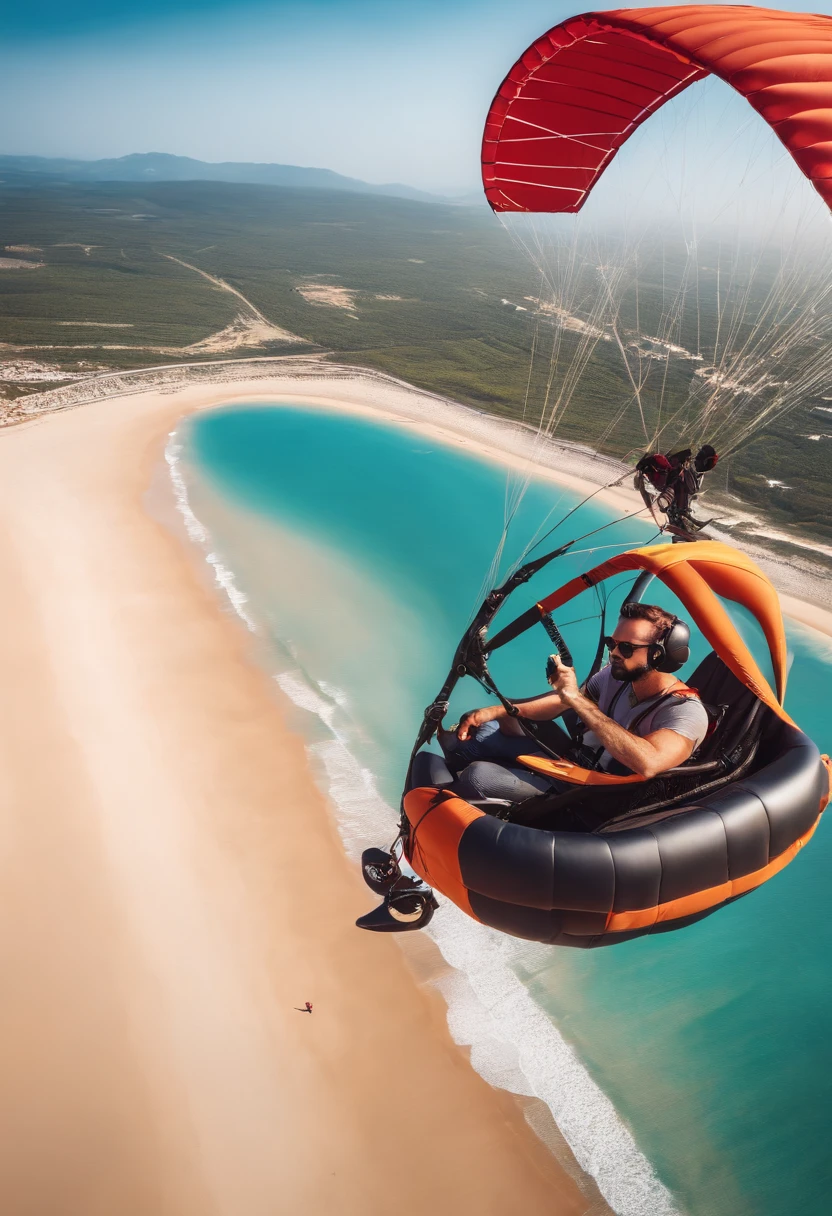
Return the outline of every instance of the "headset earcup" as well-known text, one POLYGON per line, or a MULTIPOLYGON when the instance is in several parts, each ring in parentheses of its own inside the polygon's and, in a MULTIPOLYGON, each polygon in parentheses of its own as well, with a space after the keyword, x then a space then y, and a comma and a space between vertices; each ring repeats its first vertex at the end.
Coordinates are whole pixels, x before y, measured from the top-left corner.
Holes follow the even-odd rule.
POLYGON ((690 659, 690 629, 686 622, 676 619, 665 639, 661 648, 663 652, 662 658, 655 665, 656 669, 665 673, 673 673, 677 671, 690 659))

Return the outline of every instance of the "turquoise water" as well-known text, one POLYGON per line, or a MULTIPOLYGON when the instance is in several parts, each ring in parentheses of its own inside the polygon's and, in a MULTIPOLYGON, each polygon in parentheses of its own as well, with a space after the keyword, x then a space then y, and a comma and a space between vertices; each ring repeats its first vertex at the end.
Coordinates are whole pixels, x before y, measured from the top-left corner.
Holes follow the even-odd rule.
MULTIPOLYGON (((191 504, 212 535, 214 549, 234 575, 276 667, 299 672, 329 708, 297 711, 312 739, 326 735, 320 724, 335 715, 357 761, 393 806, 422 708, 441 684, 455 644, 479 595, 503 522, 506 474, 497 466, 398 426, 379 425, 338 414, 289 408, 238 407, 200 415, 182 433, 191 504)), ((827 1146, 832 1078, 829 1026, 831 929, 827 906, 830 827, 822 823, 809 849, 763 889, 687 930, 591 953, 520 947, 509 957, 513 970, 562 1032, 618 1111, 681 1210, 695 1216, 820 1216, 832 1210, 832 1157, 827 1146)), ((790 631, 793 659, 787 708, 826 751, 832 741, 826 704, 832 648, 803 629, 790 631)), ((507 691, 522 695, 540 689, 548 643, 541 634, 502 654, 494 672, 507 691)), ((551 484, 533 483, 512 529, 516 551, 550 510, 556 518, 577 500, 551 484)), ((510 616, 557 585, 617 550, 601 547, 562 559, 513 598, 510 616)), ((597 636, 594 593, 588 591, 563 618, 579 667, 590 663, 597 636)), ((642 522, 625 521, 574 548, 644 543, 651 533, 642 522)), ((609 508, 590 504, 556 533, 551 543, 580 535, 613 518, 609 508)), ((462 685, 451 711, 482 703, 483 693, 462 685)), ((649 1199, 639 1210, 653 1216, 649 1199)))

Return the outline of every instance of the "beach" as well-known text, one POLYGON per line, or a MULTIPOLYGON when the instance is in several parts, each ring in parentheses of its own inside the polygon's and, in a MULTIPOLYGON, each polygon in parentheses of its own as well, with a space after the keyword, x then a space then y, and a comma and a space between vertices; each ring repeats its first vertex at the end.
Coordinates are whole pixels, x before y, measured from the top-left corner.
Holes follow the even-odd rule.
MULTIPOLYGON (((390 423, 584 495, 595 493, 618 516, 638 515, 641 502, 610 462, 581 447, 542 448, 530 432, 377 375, 298 359, 263 361, 263 374, 244 379, 245 364, 100 378, 29 398, 31 412, 0 433, 1 550, 7 577, 0 617, 6 690, 1 735, 6 916, 0 935, 12 994, 0 1011, 5 1077, 0 1188, 8 1210, 253 1214, 289 1210, 388 1213, 400 1192, 434 1210, 598 1215, 609 1211, 593 1180, 582 1174, 542 1101, 515 1098, 481 1079, 448 1029, 439 951, 420 934, 397 941, 353 929, 369 898, 311 771, 304 740, 287 725, 292 707, 252 655, 251 637, 206 576, 203 555, 185 541, 164 459, 178 423, 192 412, 238 403, 302 407, 390 423), (36 1168, 44 1143, 52 1156, 50 1170, 36 1168)), ((792 618, 832 637, 832 616, 822 603, 797 595, 782 598, 792 618)))
POLYGON ((568 1216, 608 1210, 574 1165, 563 1165, 534 1134, 518 1101, 479 1078, 447 1030, 444 1004, 433 986, 420 981, 395 941, 355 931, 353 920, 368 907, 367 894, 309 771, 303 740, 289 732, 275 684, 251 660, 248 635, 199 574, 191 556, 149 502, 169 433, 185 413, 233 399, 297 397, 297 388, 240 382, 125 395, 35 417, 0 436, 1 553, 5 575, 0 627, 5 690, 0 731, 4 907, 0 936, 6 995, 0 1011, 2 1069, 0 1185, 4 1212, 242 1214, 299 1211, 380 1214, 425 1203, 433 1213, 526 1211, 568 1216))

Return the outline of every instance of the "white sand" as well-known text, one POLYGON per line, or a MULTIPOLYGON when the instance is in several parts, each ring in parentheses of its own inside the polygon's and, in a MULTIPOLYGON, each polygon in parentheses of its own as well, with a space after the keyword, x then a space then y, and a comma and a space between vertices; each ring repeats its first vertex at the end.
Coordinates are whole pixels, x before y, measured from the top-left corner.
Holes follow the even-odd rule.
POLYGON ((0 606, 0 860, 3 993, 0 1009, 0 1211, 71 1216, 246 1216, 387 1216, 400 1208, 446 1216, 464 1213, 578 1216, 606 1210, 560 1166, 526 1124, 517 1102, 478 1077, 449 1035, 440 997, 414 980, 394 942, 355 930, 353 920, 368 907, 368 893, 350 864, 307 766, 304 745, 285 728, 272 681, 248 661, 246 635, 203 584, 180 542, 145 511, 144 500, 170 430, 185 410, 210 403, 218 394, 197 389, 169 397, 157 392, 39 418, 0 437, 0 558, 5 580, 0 606), (308 998, 314 1014, 296 1012, 308 998))

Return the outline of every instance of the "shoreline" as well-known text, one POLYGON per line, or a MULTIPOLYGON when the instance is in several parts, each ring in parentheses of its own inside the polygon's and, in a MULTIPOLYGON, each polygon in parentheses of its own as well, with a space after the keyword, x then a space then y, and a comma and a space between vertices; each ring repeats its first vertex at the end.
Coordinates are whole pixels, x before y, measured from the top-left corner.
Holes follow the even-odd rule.
MULTIPOLYGON (((105 1023, 104 1051, 124 1056, 133 1082, 117 1100, 118 1126, 128 1127, 139 1089, 148 1114, 130 1133, 129 1157, 107 1174, 107 1201, 132 1216, 120 1179, 135 1187, 162 1185, 164 1200, 154 1210, 174 1216, 267 1211, 276 1186, 310 1209, 387 1216, 386 1198, 366 1193, 365 1179, 384 1169, 380 1141, 394 1154, 395 1127, 376 1127, 376 1104, 355 1099, 371 1083, 382 1093, 389 1075, 375 1055, 382 1043, 422 1120, 414 1137, 424 1149, 418 1202, 429 1202, 438 1216, 473 1205, 499 1216, 517 1204, 553 1216, 598 1216, 611 1210, 571 1159, 544 1111, 480 1079, 449 1035, 435 957, 423 980, 413 981, 413 942, 404 950, 351 929, 367 899, 312 778, 302 740, 288 731, 272 684, 247 653, 245 636, 198 577, 180 541, 147 513, 145 500, 170 430, 193 411, 244 404, 290 403, 404 425, 506 467, 588 494, 598 488, 598 471, 615 472, 614 463, 577 445, 546 444, 550 462, 567 452, 572 472, 531 462, 537 444, 517 426, 381 377, 299 360, 280 361, 284 375, 240 380, 241 363, 228 361, 234 379, 107 393, 45 412, 7 430, 0 446, 0 490, 5 508, 0 540, 16 589, 0 612, 0 633, 14 692, 31 699, 30 722, 47 703, 52 716, 33 740, 12 713, 8 722, 5 767, 47 837, 57 808, 76 826, 69 838, 70 869, 85 877, 60 908, 65 952, 88 950, 119 978, 119 995, 98 992, 92 1020, 105 1023), (325 857, 311 950, 308 925, 287 931, 285 917, 308 902, 309 843, 325 857), (314 1027, 325 1021, 323 1055, 310 1048, 291 1000, 315 1000, 314 1027), (340 1190, 313 1165, 315 1147, 336 1155, 340 1190), (292 808, 303 807, 303 826, 275 821, 274 808, 285 804, 288 771, 292 808), (322 1117, 320 1103, 349 1113, 348 1150, 338 1142, 342 1124, 322 1117), (403 1025, 416 1047, 401 1078, 397 1054, 403 1025), (301 978, 303 995, 272 974, 276 959, 301 978), (42 746, 61 761, 56 772, 33 775, 42 746), (291 1080, 290 1120, 274 1073, 291 1080), (92 932, 94 947, 78 946, 77 915, 92 932), (381 954, 393 994, 376 992, 381 954), (339 1004, 339 1018, 318 1017, 321 1001, 339 1004), (458 1147, 477 1174, 460 1180, 458 1147), (236 1064, 218 1080, 214 1074, 229 1050, 236 1064), (209 1009, 219 975, 224 986, 219 1010, 209 1009), (195 977, 178 969, 196 948, 195 977), (334 1063, 358 1073, 333 1080, 334 1063), (291 1143, 276 1142, 263 1121, 291 1143), (241 1145, 235 1120, 248 1127, 241 1145)), ((82 994, 69 1001, 66 983, 34 929, 36 998, 25 1006, 37 1052, 56 1057, 58 1108, 87 1096, 110 1111, 103 1076, 64 1079, 66 1064, 35 1012, 67 1001, 83 1038, 90 1018, 82 994)), ((63 889, 36 837, 16 843, 6 864, 63 889)), ((784 608, 801 624, 832 637, 832 612, 784 594, 784 608)), ((26 1111, 51 1082, 9 1062, 14 1100, 26 1111)), ((596 496, 623 512, 644 510, 634 491, 610 486, 596 496)), ((89 1194, 63 1205, 70 1216, 91 1206, 89 1194)), ((11 922, 29 910, 13 900, 11 922)), ((0 1194, 15 1187, 0 1171, 0 1194)), ((59 1172, 53 1185, 73 1189, 59 1172)))
MULTIPOLYGON (((104 374, 20 400, 20 415, 7 425, 8 429, 95 401, 114 401, 155 393, 183 398, 183 415, 195 410, 237 404, 277 404, 288 402, 351 412, 401 425, 409 425, 437 441, 464 448, 500 465, 593 497, 635 517, 648 520, 650 516, 632 485, 609 486, 616 480, 629 482, 631 470, 581 444, 552 438, 538 443, 535 432, 524 424, 466 406, 380 372, 322 361, 319 356, 293 355, 250 360, 231 359, 104 374)), ((747 553, 765 572, 780 593, 784 614, 801 625, 832 638, 832 579, 811 564, 784 558, 747 537, 733 537, 714 529, 714 535, 747 553)))
POLYGON ((24 1203, 77 1216, 95 1208, 164 1216, 268 1216, 277 1193, 292 1210, 388 1216, 392 1185, 440 1216, 474 1208, 498 1216, 517 1207, 551 1216, 609 1212, 588 1179, 578 1185, 538 1138, 515 1098, 478 1077, 448 1032, 444 1002, 433 987, 416 982, 396 944, 354 931, 352 921, 366 906, 366 890, 348 860, 310 771, 302 740, 288 731, 272 681, 251 662, 245 634, 200 581, 182 544, 145 507, 168 432, 185 413, 208 403, 155 393, 39 418, 7 432, 0 444, 0 547, 9 588, 0 609, 0 638, 8 689, 0 717, 0 766, 8 792, 2 854, 7 913, 0 931, 9 994, 0 1015, 8 1135, 0 1188, 10 1210, 24 1203), (419 1167, 391 1185, 390 1163, 400 1159, 402 1140, 419 1167), (44 1136, 52 1147, 49 1172, 38 1166, 44 1136), (315 1003, 312 1018, 294 1012, 307 998, 315 1003))
MULTIPOLYGON (((446 1022, 459 1049, 489 1084, 512 1095, 527 1122, 568 1173, 594 1192, 597 1187, 613 1210, 625 1216, 679 1216, 671 1198, 606 1095, 593 1080, 553 1022, 544 1015, 514 973, 506 955, 505 942, 499 950, 469 918, 447 903, 442 914, 424 933, 396 938, 396 943, 419 980, 440 992, 446 1005, 446 1022)), ((231 570, 216 550, 214 536, 192 507, 188 475, 179 466, 185 451, 178 430, 170 434, 165 453, 178 510, 174 528, 195 558, 200 575, 238 617, 255 642, 254 660, 303 716, 292 728, 304 737, 315 781, 323 792, 341 836, 345 853, 357 866, 362 849, 390 838, 397 811, 379 794, 375 780, 350 749, 348 737, 354 727, 348 708, 350 695, 329 683, 316 682, 290 652, 260 644, 260 626, 231 570), (311 716, 325 727, 326 741, 306 724, 311 716)), ((610 1211, 600 1196, 584 1216, 610 1211)), ((273 559, 281 565, 281 539, 272 537, 273 559)), ((299 557, 292 548, 288 553, 290 564, 299 557)))

